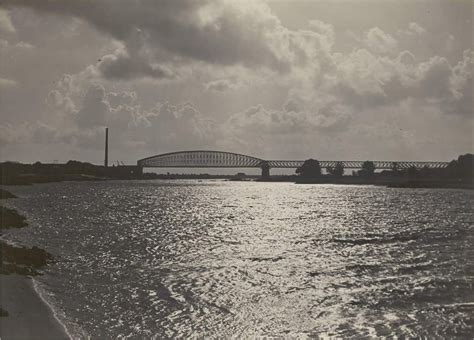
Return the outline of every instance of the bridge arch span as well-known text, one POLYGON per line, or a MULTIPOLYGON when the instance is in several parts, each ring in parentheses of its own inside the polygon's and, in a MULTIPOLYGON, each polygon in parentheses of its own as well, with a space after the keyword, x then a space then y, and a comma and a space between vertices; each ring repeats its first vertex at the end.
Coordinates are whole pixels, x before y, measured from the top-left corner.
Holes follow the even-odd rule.
POLYGON ((262 159, 246 155, 228 152, 218 151, 194 150, 196 151, 183 151, 167 153, 157 155, 138 160, 137 165, 141 167, 167 167, 172 168, 176 167, 191 168, 196 167, 237 168, 260 168, 266 162, 262 159))

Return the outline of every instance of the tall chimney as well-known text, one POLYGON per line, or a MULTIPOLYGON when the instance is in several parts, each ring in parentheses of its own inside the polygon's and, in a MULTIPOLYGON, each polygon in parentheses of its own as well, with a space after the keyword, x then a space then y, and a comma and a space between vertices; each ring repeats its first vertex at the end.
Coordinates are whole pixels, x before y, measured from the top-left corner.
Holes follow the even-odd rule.
POLYGON ((108 129, 106 126, 105 131, 105 154, 104 167, 108 167, 108 129))

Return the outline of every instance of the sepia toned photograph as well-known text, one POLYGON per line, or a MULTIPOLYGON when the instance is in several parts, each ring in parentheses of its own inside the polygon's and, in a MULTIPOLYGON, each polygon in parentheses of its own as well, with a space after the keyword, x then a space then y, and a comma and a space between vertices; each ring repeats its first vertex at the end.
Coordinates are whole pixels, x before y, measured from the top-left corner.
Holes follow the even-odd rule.
POLYGON ((474 0, 0 0, 0 340, 116 339, 474 339, 474 0))

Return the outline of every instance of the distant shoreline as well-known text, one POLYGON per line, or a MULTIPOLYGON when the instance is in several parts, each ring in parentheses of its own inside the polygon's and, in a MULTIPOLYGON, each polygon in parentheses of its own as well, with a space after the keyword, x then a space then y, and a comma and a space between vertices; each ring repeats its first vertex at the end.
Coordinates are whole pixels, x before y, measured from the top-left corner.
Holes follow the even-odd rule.
POLYGON ((383 186, 391 188, 410 188, 414 189, 419 188, 440 188, 463 189, 474 190, 474 181, 466 181, 451 179, 415 179, 400 177, 393 177, 391 178, 375 176, 371 178, 367 178, 356 176, 348 176, 336 177, 325 175, 315 178, 305 178, 295 175, 276 175, 266 179, 262 179, 257 176, 248 176, 241 178, 235 176, 229 175, 189 174, 172 175, 160 174, 147 174, 140 178, 110 178, 79 174, 51 175, 40 175, 32 174, 10 178, 3 178, 2 185, 9 185, 13 186, 22 185, 28 185, 46 183, 54 183, 70 181, 85 181, 89 182, 98 181, 121 180, 187 180, 194 179, 199 180, 220 179, 230 181, 282 182, 289 182, 297 184, 323 184, 346 185, 368 185, 383 186))
MULTIPOLYGON (((217 175, 205 173, 192 173, 182 174, 166 172, 166 174, 148 173, 143 173, 143 167, 139 165, 123 165, 108 167, 80 161, 71 160, 63 164, 57 163, 42 163, 38 161, 32 164, 26 164, 15 162, 6 162, 0 163, 0 169, 1 185, 27 185, 35 183, 45 183, 67 181, 137 180, 172 179, 225 179, 231 181, 242 181, 289 182, 311 184, 344 184, 381 185, 389 187, 406 188, 451 188, 474 189, 474 154, 467 153, 458 157, 450 162, 421 162, 417 165, 401 162, 392 162, 390 169, 387 164, 381 165, 373 161, 357 161, 357 164, 348 164, 348 168, 344 168, 344 162, 337 162, 330 166, 315 159, 308 159, 295 169, 295 174, 270 176, 270 167, 262 169, 261 176, 250 175, 240 172, 234 175, 226 174, 217 175), (352 175, 343 175, 348 174, 348 170, 352 170, 352 175)), ((261 164, 251 166, 258 168, 261 164)))

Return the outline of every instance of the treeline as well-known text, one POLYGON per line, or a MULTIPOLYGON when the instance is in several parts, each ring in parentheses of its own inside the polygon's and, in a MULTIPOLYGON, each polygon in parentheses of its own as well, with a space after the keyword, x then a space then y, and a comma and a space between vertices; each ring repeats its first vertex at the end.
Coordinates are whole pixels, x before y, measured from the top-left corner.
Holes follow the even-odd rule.
MULTIPOLYGON (((365 161, 360 170, 352 172, 352 176, 367 178, 381 177, 390 178, 451 180, 455 180, 467 182, 474 182, 474 154, 465 154, 450 162, 446 168, 431 168, 427 167, 419 168, 413 167, 406 169, 399 169, 397 163, 393 163, 392 169, 378 172, 373 161, 365 161)), ((345 170, 342 162, 336 164, 335 168, 326 168, 327 174, 323 175, 319 161, 314 159, 310 159, 305 161, 303 165, 296 170, 299 177, 309 179, 315 179, 327 176, 336 177, 343 177, 345 170)))
POLYGON ((64 164, 52 163, 46 163, 36 162, 32 164, 26 164, 14 162, 6 162, 0 163, 0 175, 2 184, 24 184, 59 181, 66 180, 94 180, 110 178, 119 179, 132 179, 141 177, 141 168, 134 166, 116 166, 108 167, 100 166, 85 162, 71 160, 64 164))
POLYGON ((32 164, 28 164, 13 162, 8 162, 0 163, 0 173, 2 177, 7 176, 15 176, 25 174, 38 174, 49 175, 72 174, 85 174, 94 175, 100 172, 101 167, 90 163, 71 160, 64 164, 36 162, 32 164))

